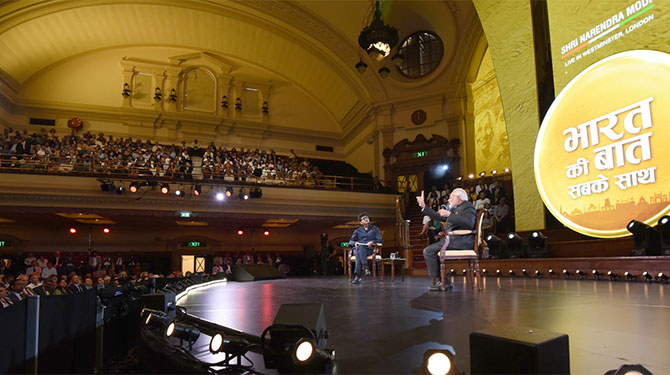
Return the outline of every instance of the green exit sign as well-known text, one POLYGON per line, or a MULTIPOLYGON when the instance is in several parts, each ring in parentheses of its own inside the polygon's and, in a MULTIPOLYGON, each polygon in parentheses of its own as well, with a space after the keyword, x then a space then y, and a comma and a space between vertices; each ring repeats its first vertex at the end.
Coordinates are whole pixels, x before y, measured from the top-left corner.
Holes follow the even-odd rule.
POLYGON ((341 242, 340 245, 340 247, 347 247, 349 246, 349 242, 341 242))
POLYGON ((186 244, 186 247, 205 247, 206 245, 206 243, 198 241, 191 241, 186 244))
POLYGON ((421 152, 416 152, 412 155, 416 158, 419 158, 424 157, 428 155, 428 152, 426 151, 419 151, 421 152))
POLYGON ((6 241, 0 241, 0 247, 9 247, 10 245, 10 243, 6 241))

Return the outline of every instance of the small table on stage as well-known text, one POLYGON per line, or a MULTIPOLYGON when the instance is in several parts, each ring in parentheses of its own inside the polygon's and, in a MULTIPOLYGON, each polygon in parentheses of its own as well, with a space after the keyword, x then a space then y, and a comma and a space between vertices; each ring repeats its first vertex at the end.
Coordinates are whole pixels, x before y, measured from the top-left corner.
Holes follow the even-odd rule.
POLYGON ((404 264, 407 258, 383 258, 381 261, 381 273, 380 277, 383 282, 384 275, 384 265, 391 265, 391 281, 394 282, 395 272, 395 266, 400 264, 400 271, 401 279, 404 283, 404 274, 403 272, 404 268, 404 264))

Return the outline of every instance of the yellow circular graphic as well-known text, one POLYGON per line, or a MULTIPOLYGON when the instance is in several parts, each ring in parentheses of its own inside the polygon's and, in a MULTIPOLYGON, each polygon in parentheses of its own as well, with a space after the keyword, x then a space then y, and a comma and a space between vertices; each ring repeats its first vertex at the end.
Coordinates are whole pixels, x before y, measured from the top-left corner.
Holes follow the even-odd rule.
POLYGON ((542 199, 552 214, 568 227, 578 232, 595 237, 619 237, 629 235, 626 226, 633 219, 652 225, 670 209, 670 93, 670 54, 647 50, 634 50, 612 55, 592 65, 571 80, 555 100, 543 120, 536 143, 534 165, 536 181, 542 199))

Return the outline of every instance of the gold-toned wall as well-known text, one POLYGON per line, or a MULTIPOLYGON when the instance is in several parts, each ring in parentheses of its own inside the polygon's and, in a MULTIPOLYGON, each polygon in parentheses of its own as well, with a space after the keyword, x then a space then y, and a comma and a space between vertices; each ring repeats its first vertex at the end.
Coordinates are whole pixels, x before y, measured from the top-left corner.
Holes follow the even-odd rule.
POLYGON ((488 175, 494 169, 500 171, 511 166, 507 129, 497 78, 490 51, 487 50, 474 83, 472 85, 472 92, 474 112, 476 172, 486 171, 488 175))
POLYGON ((497 76, 507 125, 513 176, 515 213, 516 230, 522 231, 526 230, 543 229, 545 221, 544 206, 537 189, 533 171, 533 161, 534 147, 539 127, 539 117, 533 31, 530 0, 473 0, 480 20, 489 44, 497 76))

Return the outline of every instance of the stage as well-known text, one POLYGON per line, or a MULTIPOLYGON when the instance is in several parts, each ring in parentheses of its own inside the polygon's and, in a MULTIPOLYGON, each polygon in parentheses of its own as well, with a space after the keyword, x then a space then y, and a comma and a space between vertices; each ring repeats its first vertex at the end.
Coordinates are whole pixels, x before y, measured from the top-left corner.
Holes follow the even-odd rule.
MULTIPOLYGON (((496 326, 517 326, 548 330, 569 335, 571 374, 602 374, 623 364, 641 363, 654 374, 670 374, 670 295, 668 284, 636 282, 495 277, 483 277, 483 289, 479 291, 466 287, 462 276, 454 276, 455 287, 453 292, 431 292, 427 290, 429 278, 407 276, 402 283, 398 277, 394 283, 368 279, 361 285, 351 285, 344 276, 317 278, 292 278, 277 280, 249 282, 230 282, 193 291, 177 302, 192 314, 231 328, 258 335, 271 324, 281 303, 323 303, 329 336, 328 347, 336 350, 336 372, 342 374, 400 374, 419 373, 424 350, 451 345, 456 350, 456 370, 470 374, 469 334, 474 331, 496 326)), ((214 363, 219 356, 208 353, 209 336, 202 335, 192 350, 203 360, 214 363)), ((257 370, 264 372, 262 359, 254 354, 253 359, 257 370)))

